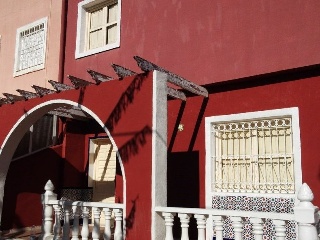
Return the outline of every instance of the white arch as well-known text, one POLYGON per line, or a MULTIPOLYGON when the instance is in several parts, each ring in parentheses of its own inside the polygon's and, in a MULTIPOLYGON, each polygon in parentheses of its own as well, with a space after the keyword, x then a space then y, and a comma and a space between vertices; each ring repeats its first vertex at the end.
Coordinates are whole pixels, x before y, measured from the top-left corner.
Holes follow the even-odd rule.
MULTIPOLYGON (((19 142, 25 133, 33 123, 37 120, 42 116, 52 110, 64 106, 69 105, 78 107, 82 110, 90 115, 104 130, 107 134, 116 150, 120 165, 122 173, 123 183, 123 203, 126 204, 126 178, 123 163, 120 155, 118 151, 118 147, 115 142, 107 128, 103 122, 95 113, 85 106, 73 101, 62 99, 56 99, 41 103, 25 113, 15 124, 9 132, 3 142, 1 146, 0 153, 0 224, 1 226, 1 221, 3 205, 4 190, 5 182, 7 174, 12 157, 19 142)), ((126 216, 126 206, 123 210, 123 215, 126 216)))

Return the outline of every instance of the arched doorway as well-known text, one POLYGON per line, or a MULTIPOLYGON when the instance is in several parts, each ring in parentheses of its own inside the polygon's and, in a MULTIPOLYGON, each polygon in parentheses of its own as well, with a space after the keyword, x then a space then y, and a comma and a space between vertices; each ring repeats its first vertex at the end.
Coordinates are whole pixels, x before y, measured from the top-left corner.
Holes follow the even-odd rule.
MULTIPOLYGON (((97 125, 99 125, 102 130, 107 137, 117 158, 121 172, 123 186, 122 191, 122 199, 125 203, 126 193, 125 195, 126 189, 124 169, 121 158, 118 153, 118 149, 116 144, 100 117, 90 109, 73 101, 61 99, 57 99, 41 103, 32 108, 23 115, 19 119, 14 125, 5 139, 2 145, 0 155, 0 215, 2 212, 2 203, 4 203, 4 209, 7 203, 3 202, 4 196, 8 191, 8 188, 5 189, 5 182, 8 176, 8 172, 12 157, 14 154, 16 148, 24 134, 35 122, 45 114, 54 112, 57 109, 74 107, 81 110, 87 116, 97 125)), ((38 169, 38 173, 30 176, 24 180, 24 184, 29 181, 29 190, 39 197, 38 200, 40 204, 40 193, 34 189, 37 184, 42 181, 47 181, 50 176, 48 173, 48 169, 38 169), (38 178, 37 178, 33 175, 38 175, 38 178)), ((66 162, 65 149, 60 150, 55 154, 61 154, 61 158, 66 162)), ((44 165, 47 163, 48 166, 44 166, 50 168, 50 159, 43 159, 44 165)), ((62 180, 57 175, 56 179, 59 179, 60 183, 57 184, 63 186, 60 181, 66 181, 65 175, 62 180)), ((57 166, 57 163, 52 163, 56 168, 51 171, 57 170, 61 166, 57 166)), ((64 143, 62 147, 68 148, 69 146, 64 143)), ((66 169, 66 163, 61 165, 66 169)), ((33 162, 35 166, 38 163, 33 162)), ((19 185, 22 185, 21 181, 19 185)), ((42 184, 42 190, 44 185, 42 184)), ((34 214, 31 211, 30 214, 34 214)), ((88 132, 90 132, 89 128, 88 132)), ((60 173, 61 175, 61 168, 60 173)))

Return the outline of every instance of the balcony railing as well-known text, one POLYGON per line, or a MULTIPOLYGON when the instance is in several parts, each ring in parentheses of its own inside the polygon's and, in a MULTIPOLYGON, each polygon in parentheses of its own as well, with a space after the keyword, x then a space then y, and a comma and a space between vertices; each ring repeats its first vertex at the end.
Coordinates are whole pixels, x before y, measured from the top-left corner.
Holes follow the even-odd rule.
MULTIPOLYGON (((306 240, 319 240, 317 227, 319 224, 319 209, 312 204, 313 194, 307 184, 303 184, 297 195, 299 201, 298 205, 294 207, 294 213, 283 213, 261 212, 208 209, 187 208, 165 207, 156 207, 155 210, 163 219, 163 225, 156 225, 161 229, 165 229, 162 235, 161 239, 170 240, 189 240, 189 228, 190 219, 194 217, 197 228, 197 234, 196 239, 201 240, 224 240, 223 232, 225 227, 225 220, 229 220, 229 227, 232 228, 234 240, 245 240, 249 239, 260 240, 265 239, 265 235, 271 233, 266 233, 264 229, 264 225, 267 221, 271 221, 274 226, 273 233, 273 237, 267 236, 270 239, 283 240, 287 239, 306 240), (286 234, 286 227, 291 221, 296 227, 294 237, 287 238, 286 234), (249 222, 252 234, 249 237, 244 234, 244 229, 249 222), (179 227, 179 236, 174 236, 173 229, 179 227), (180 223, 174 220, 179 218, 180 223)), ((90 238, 97 240, 103 235, 103 239, 108 240, 112 239, 117 240, 122 240, 124 231, 123 204, 109 204, 98 202, 65 201, 61 200, 57 200, 57 196, 53 191, 53 184, 49 180, 45 187, 46 192, 42 195, 43 211, 43 232, 42 239, 69 239, 76 240, 81 239, 86 240, 90 238), (101 214, 104 214, 105 218, 104 226, 100 225, 101 214), (92 211, 92 218, 93 224, 89 226, 89 212, 92 211), (62 211, 64 212, 63 219, 63 227, 61 224, 61 215, 62 211), (69 221, 72 214, 73 221, 69 221), (79 223, 81 218, 82 224, 79 223)))
POLYGON ((272 219, 275 226, 276 234, 277 239, 285 239, 286 221, 294 221, 294 214, 288 214, 267 213, 253 212, 244 212, 228 210, 203 209, 164 207, 157 207, 156 210, 158 213, 162 214, 166 228, 166 240, 171 240, 175 239, 173 235, 174 218, 178 217, 180 221, 180 228, 181 235, 178 239, 185 240, 189 239, 189 234, 188 236, 190 219, 193 218, 196 220, 198 233, 198 240, 206 240, 205 235, 212 235, 206 239, 213 239, 214 236, 218 240, 223 240, 223 230, 224 220, 228 218, 232 223, 235 240, 242 240, 242 234, 245 220, 249 221, 252 225, 252 229, 255 239, 263 239, 263 225, 266 219, 272 219), (207 229, 212 229, 212 231, 208 231, 207 229))
POLYGON ((123 240, 123 204, 111 204, 99 202, 91 202, 73 201, 57 200, 57 195, 53 193, 54 187, 49 179, 45 187, 46 192, 42 195, 43 213, 43 233, 40 239, 69 239, 76 240, 80 239, 79 236, 84 240, 91 239, 98 240, 102 234, 104 240, 111 240, 109 239, 119 240, 123 240), (93 225, 89 225, 91 210, 92 212, 92 217, 93 225), (101 224, 100 221, 102 213, 104 216, 105 222, 101 224), (61 218, 63 215, 63 224, 61 224, 61 218), (83 222, 80 224, 80 220, 83 222))
POLYGON ((224 210, 210 209, 183 208, 169 207, 156 207, 156 212, 162 216, 165 227, 165 240, 175 240, 173 239, 189 240, 189 224, 192 217, 196 220, 197 230, 197 239, 202 240, 209 239, 224 240, 223 231, 226 218, 231 224, 233 235, 233 239, 240 240, 252 239, 252 235, 254 240, 262 240, 265 235, 270 233, 265 233, 263 229, 266 222, 271 220, 274 226, 274 237, 278 240, 283 240, 287 239, 286 234, 286 225, 293 222, 297 225, 295 232, 295 238, 289 238, 289 239, 306 240, 318 240, 317 226, 319 222, 319 209, 312 204, 313 194, 309 187, 305 184, 303 184, 298 194, 298 198, 300 202, 294 209, 294 214, 284 213, 261 212, 245 211, 224 210), (251 237, 243 235, 245 224, 250 225, 251 231, 251 237), (174 236, 173 231, 174 226, 179 228, 178 236, 174 236), (180 222, 174 220, 178 218, 180 222))

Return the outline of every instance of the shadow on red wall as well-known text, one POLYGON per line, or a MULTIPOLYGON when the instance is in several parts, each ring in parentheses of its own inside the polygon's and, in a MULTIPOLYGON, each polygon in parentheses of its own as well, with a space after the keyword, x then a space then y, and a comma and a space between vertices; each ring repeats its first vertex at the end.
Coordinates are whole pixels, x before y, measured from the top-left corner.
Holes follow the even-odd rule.
POLYGON ((4 194, 2 220, 2 229, 5 230, 15 228, 20 228, 35 225, 41 225, 42 214, 41 195, 44 191, 44 186, 49 179, 52 181, 56 188, 55 193, 61 188, 63 178, 61 169, 68 163, 61 158, 61 147, 57 147, 54 149, 46 149, 24 158, 12 162, 10 165, 6 181, 4 194))

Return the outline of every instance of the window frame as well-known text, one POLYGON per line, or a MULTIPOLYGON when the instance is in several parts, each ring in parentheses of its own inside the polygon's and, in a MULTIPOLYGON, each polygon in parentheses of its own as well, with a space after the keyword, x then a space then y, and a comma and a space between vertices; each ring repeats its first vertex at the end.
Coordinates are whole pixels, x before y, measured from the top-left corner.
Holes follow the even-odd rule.
POLYGON ((120 47, 121 12, 121 0, 84 0, 78 4, 78 10, 77 29, 76 42, 75 57, 76 59, 81 58, 95 54, 114 49, 120 47), (112 5, 116 1, 118 5, 117 20, 117 29, 116 38, 117 38, 116 42, 104 45, 104 46, 93 49, 88 50, 86 49, 87 43, 87 32, 88 14, 89 10, 105 2, 106 2, 106 5, 112 5))
POLYGON ((212 197, 216 195, 250 196, 254 197, 257 196, 280 197, 295 197, 296 193, 302 184, 301 155, 300 133, 299 120, 299 111, 297 107, 293 107, 291 108, 287 108, 253 112, 225 115, 213 116, 205 118, 205 122, 206 164, 206 206, 210 207, 212 203, 212 197), (215 123, 237 121, 251 121, 264 118, 276 118, 278 117, 291 117, 292 131, 292 151, 294 158, 294 193, 272 193, 250 192, 220 192, 214 191, 212 186, 215 182, 215 165, 212 160, 212 156, 214 152, 212 132, 211 131, 212 124, 215 123))
POLYGON ((45 68, 46 59, 47 45, 47 35, 48 21, 48 17, 45 17, 40 19, 17 29, 16 34, 15 54, 14 67, 13 76, 15 77, 23 75, 27 73, 28 73, 40 70, 45 68), (22 32, 41 24, 44 24, 44 33, 43 54, 43 63, 21 70, 18 70, 18 66, 20 62, 19 60, 20 56, 21 42, 21 34, 22 32))

